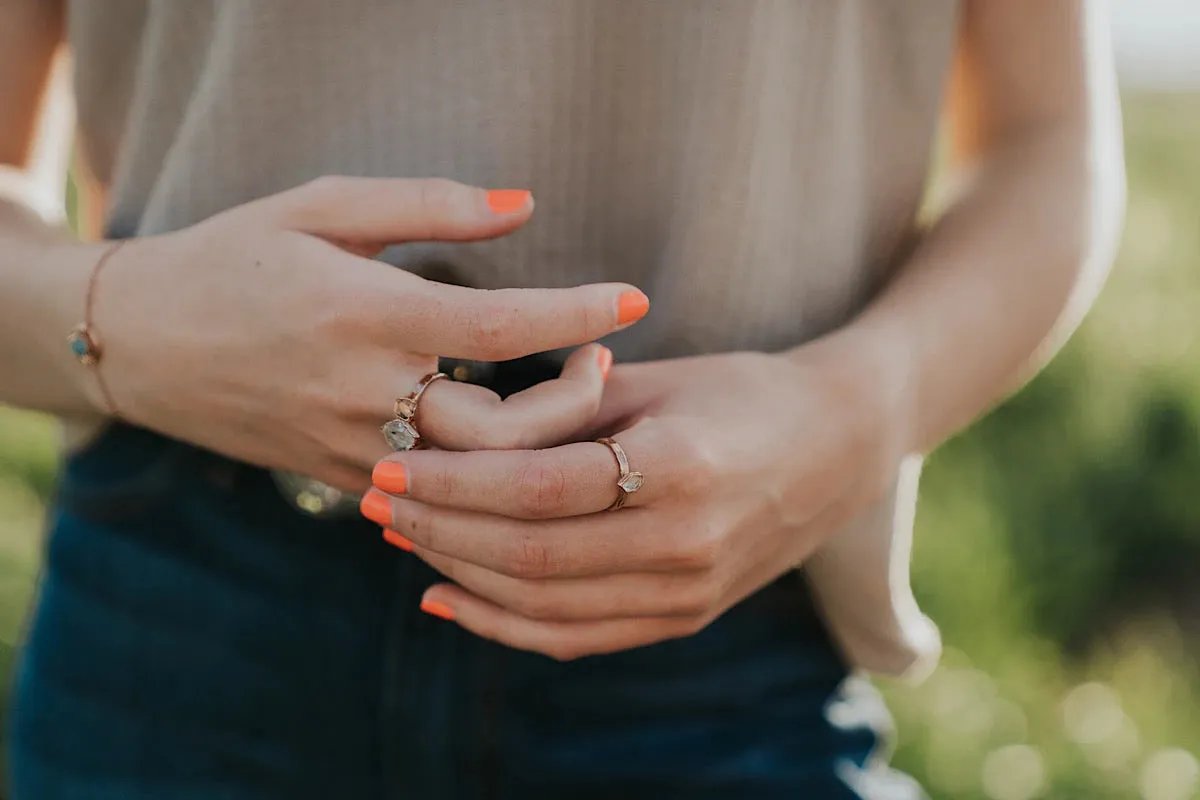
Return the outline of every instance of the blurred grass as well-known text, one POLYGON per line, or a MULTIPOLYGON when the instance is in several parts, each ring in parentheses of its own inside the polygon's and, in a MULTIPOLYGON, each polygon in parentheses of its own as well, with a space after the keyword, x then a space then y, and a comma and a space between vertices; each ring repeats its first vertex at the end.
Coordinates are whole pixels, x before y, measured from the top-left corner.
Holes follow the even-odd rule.
MULTIPOLYGON (((57 461, 53 445, 55 422, 43 416, 0 408, 0 687, 8 687, 20 635, 35 588, 41 545, 45 502, 48 497, 57 461)), ((6 752, 0 747, 0 786, 4 785, 6 752)), ((5 715, 7 692, 0 692, 0 721, 5 715)))
MULTIPOLYGON (((913 576, 922 604, 941 623, 948 648, 942 667, 921 687, 885 686, 900 729, 895 764, 919 778, 934 798, 1017 800, 1032 798, 1182 800, 1200 796, 1200 672, 1196 663, 1200 626, 1200 332, 1200 95, 1135 95, 1125 99, 1131 205, 1118 265, 1089 320, 1050 368, 997 412, 935 454, 925 470, 913 576)), ((54 424, 42 416, 0 408, 0 681, 8 684, 13 652, 33 592, 44 508, 55 473, 54 424)))
POLYGON ((1125 97, 1130 208, 1117 266, 1090 317, 1056 360, 1032 384, 986 419, 933 455, 925 470, 915 546, 914 583, 921 602, 942 626, 949 653, 935 675, 920 688, 886 686, 901 736, 895 764, 920 778, 936 798, 1023 800, 1034 797, 1186 800, 1200 795, 1200 678, 1196 658, 1200 628, 1200 349, 1200 96, 1145 94, 1125 97))

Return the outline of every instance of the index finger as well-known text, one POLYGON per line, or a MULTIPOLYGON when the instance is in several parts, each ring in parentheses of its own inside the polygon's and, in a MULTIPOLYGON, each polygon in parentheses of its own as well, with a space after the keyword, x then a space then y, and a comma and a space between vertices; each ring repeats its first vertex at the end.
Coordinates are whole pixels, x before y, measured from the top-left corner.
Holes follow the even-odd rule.
POLYGON ((640 320, 649 310, 649 299, 640 290, 627 284, 613 283, 554 289, 475 289, 427 281, 406 275, 416 283, 395 296, 395 311, 389 323, 405 350, 422 354, 485 361, 503 361, 543 352, 588 343, 640 320))

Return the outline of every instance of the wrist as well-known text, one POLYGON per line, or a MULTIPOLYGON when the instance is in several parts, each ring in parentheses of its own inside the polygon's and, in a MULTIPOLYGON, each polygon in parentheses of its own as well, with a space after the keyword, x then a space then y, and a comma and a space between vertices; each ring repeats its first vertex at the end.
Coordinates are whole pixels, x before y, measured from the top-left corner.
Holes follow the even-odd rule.
POLYGON ((880 448, 885 462, 895 464, 922 448, 918 424, 918 372, 914 368, 914 359, 906 338, 880 326, 856 322, 787 352, 787 357, 817 370, 822 386, 833 393, 836 406, 844 412, 849 424, 866 436, 880 448))
MULTIPOLYGON (((46 282, 47 297, 54 298, 54 308, 47 314, 54 328, 50 333, 50 344, 54 349, 50 355, 55 361, 63 363, 64 377, 76 400, 72 405, 81 413, 108 416, 112 412, 97 371, 101 368, 99 364, 86 365, 80 362, 79 353, 73 350, 73 343, 68 341, 69 335, 80 326, 89 321, 87 307, 89 287, 98 263, 113 246, 111 241, 59 244, 47 249, 39 260, 46 282)), ((103 332, 93 329, 89 332, 95 344, 101 345, 103 332)))

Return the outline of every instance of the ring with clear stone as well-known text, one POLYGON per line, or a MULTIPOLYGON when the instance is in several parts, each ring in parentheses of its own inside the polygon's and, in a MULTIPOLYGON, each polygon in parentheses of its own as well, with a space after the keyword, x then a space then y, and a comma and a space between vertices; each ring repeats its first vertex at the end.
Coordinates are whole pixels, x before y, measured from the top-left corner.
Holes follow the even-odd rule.
POLYGON ((423 377, 408 396, 396 399, 394 406, 395 418, 386 423, 380 428, 385 440, 394 451, 412 450, 420 446, 421 437, 416 427, 416 417, 419 400, 427 388, 437 380, 448 377, 444 372, 434 372, 423 377))
POLYGON ((624 506, 628 496, 642 488, 644 481, 643 473, 636 471, 631 471, 626 453, 620 444, 611 438, 606 437, 595 440, 596 442, 607 446, 614 456, 617 462, 619 473, 617 481, 618 495, 614 502, 606 509, 612 511, 618 510, 624 506))

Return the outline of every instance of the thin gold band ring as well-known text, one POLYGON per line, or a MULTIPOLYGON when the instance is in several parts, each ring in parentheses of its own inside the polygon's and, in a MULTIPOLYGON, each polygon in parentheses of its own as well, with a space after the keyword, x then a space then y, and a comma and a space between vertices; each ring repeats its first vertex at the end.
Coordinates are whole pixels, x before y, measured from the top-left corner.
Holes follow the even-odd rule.
POLYGON ((596 440, 596 442, 605 445, 613 454, 616 460, 619 472, 617 481, 618 495, 616 499, 606 510, 615 511, 621 509, 630 495, 642 488, 644 481, 643 473, 636 471, 631 471, 627 455, 621 445, 612 438, 605 437, 596 440))

